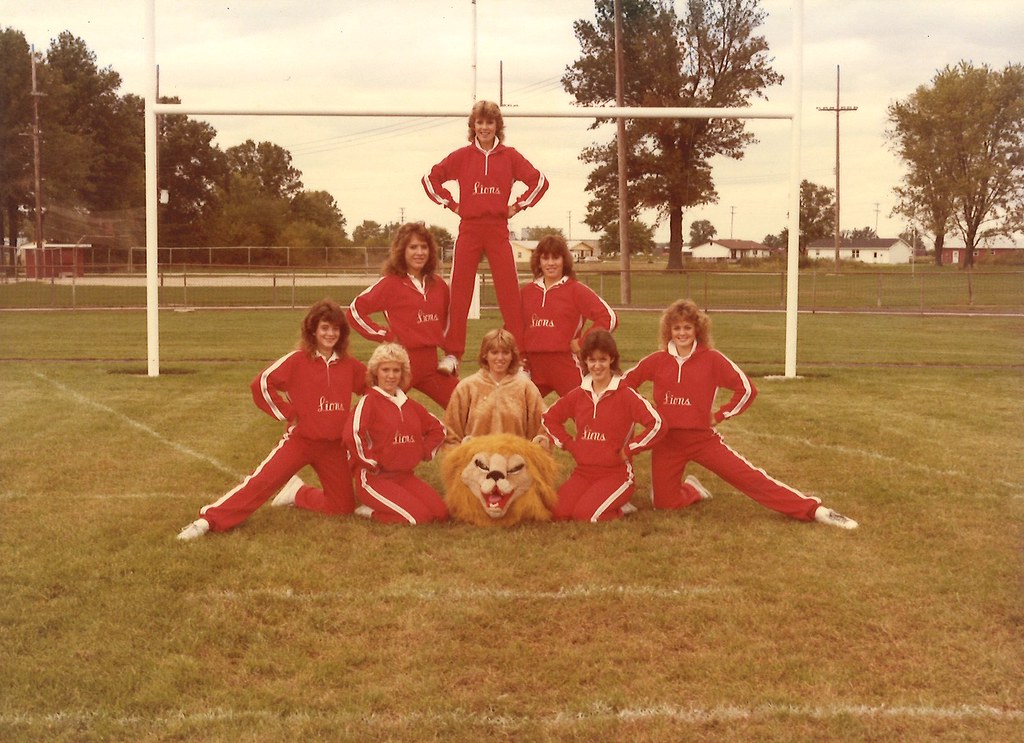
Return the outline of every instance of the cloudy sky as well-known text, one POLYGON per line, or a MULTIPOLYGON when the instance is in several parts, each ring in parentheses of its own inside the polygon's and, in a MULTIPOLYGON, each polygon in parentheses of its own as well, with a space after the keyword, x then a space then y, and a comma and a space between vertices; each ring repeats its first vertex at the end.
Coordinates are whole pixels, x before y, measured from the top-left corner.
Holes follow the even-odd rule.
MULTIPOLYGON (((580 52, 571 24, 578 19, 593 20, 593 0, 475 0, 240 0, 156 0, 156 59, 160 72, 160 93, 194 105, 221 105, 254 109, 278 107, 467 112, 475 96, 502 102, 504 111, 561 109, 572 103, 558 81, 580 52)), ((830 187, 835 185, 835 114, 816 109, 836 106, 836 66, 841 70, 841 105, 858 109, 841 115, 841 220, 843 229, 871 226, 883 236, 898 235, 906 223, 890 215, 902 167, 885 146, 886 106, 930 82, 937 70, 964 60, 999 68, 1021 60, 1024 17, 1016 0, 805 0, 804 9, 802 177, 830 187)), ((347 219, 349 232, 362 221, 422 220, 457 230, 456 218, 427 201, 418 179, 435 162, 463 143, 464 119, 213 116, 197 116, 215 126, 222 149, 249 139, 273 142, 289 150, 307 188, 330 191, 347 219)), ((84 40, 102 67, 111 67, 123 77, 121 93, 146 93, 146 0, 23 0, 5 4, 0 25, 22 31, 39 52, 65 29, 84 40)), ((714 163, 720 203, 684 214, 685 232, 694 219, 710 219, 721 236, 757 240, 786 226, 790 122, 761 120, 749 124, 760 140, 739 162, 721 160, 714 163)), ((591 235, 585 224, 587 168, 577 158, 583 146, 611 138, 612 125, 591 132, 588 120, 507 117, 507 141, 547 174, 552 187, 540 205, 516 217, 512 227, 556 225, 575 239, 591 235)), ((791 0, 762 0, 769 17, 761 30, 770 43, 775 67, 788 82, 769 91, 768 106, 791 106, 794 53, 791 0)), ((657 230, 658 239, 667 239, 667 224, 657 230)))

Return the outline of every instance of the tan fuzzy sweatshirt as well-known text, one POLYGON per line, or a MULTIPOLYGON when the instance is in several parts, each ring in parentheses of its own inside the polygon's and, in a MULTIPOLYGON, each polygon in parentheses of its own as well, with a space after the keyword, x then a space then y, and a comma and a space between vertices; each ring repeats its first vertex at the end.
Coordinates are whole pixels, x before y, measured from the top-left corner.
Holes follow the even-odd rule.
POLYGON ((447 429, 446 446, 458 445, 465 438, 497 433, 509 433, 532 439, 543 432, 541 419, 544 409, 543 399, 535 385, 524 373, 507 374, 500 382, 495 380, 487 369, 482 369, 460 382, 454 391, 445 412, 444 422, 447 429))

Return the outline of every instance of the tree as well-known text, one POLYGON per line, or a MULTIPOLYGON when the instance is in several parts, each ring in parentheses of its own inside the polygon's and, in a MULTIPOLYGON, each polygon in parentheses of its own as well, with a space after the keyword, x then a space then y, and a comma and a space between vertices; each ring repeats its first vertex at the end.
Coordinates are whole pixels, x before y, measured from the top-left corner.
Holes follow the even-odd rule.
POLYGON ((866 226, 862 228, 855 228, 851 230, 841 230, 840 235, 841 239, 846 240, 851 240, 856 241, 870 239, 876 239, 878 236, 873 227, 866 226))
POLYGON ((374 221, 369 220, 365 220, 353 230, 352 241, 355 246, 362 247, 385 247, 390 246, 391 240, 388 228, 374 221))
POLYGON ((448 230, 439 226, 431 225, 427 229, 433 237, 442 256, 446 251, 450 254, 454 247, 454 238, 448 230))
MULTIPOLYGON (((661 0, 622 0, 625 69, 624 96, 626 106, 713 107, 746 107, 752 97, 765 97, 765 89, 783 80, 771 67, 766 39, 753 34, 766 17, 757 0, 689 0, 684 16, 677 18, 671 4, 661 0)), ((639 208, 652 208, 669 220, 669 268, 682 267, 682 219, 685 208, 718 201, 709 161, 716 155, 740 160, 746 147, 756 141, 740 119, 639 119, 626 122, 627 182, 636 202, 629 205, 631 216, 636 216, 639 208)), ((583 53, 562 78, 563 87, 582 105, 605 105, 615 102, 614 55, 614 21, 612 0, 596 0, 595 21, 577 21, 573 26, 583 53)), ((615 141, 608 145, 598 144, 584 150, 580 158, 595 165, 586 188, 595 196, 588 205, 587 223, 593 230, 608 226, 617 210, 617 159, 615 141)), ((597 120, 595 127, 609 120, 597 120)))
POLYGON ((691 247, 699 246, 711 241, 717 234, 717 229, 707 220, 698 220, 691 223, 690 230, 690 243, 691 247))
POLYGON ((52 41, 47 53, 45 65, 39 70, 40 85, 45 95, 41 100, 41 117, 45 122, 43 159, 47 195, 64 207, 109 211, 140 207, 144 204, 144 123, 142 98, 132 95, 121 98, 117 92, 121 84, 121 76, 110 67, 99 69, 96 57, 83 40, 65 31, 52 41))
MULTIPOLYGON (((833 189, 804 180, 800 183, 800 210, 799 223, 800 227, 799 250, 802 255, 806 251, 806 247, 810 242, 834 235, 834 221, 835 205, 833 189)), ((786 249, 788 245, 788 226, 776 236, 766 236, 762 242, 768 247, 786 249)))
POLYGON ((346 220, 338 207, 334 198, 329 192, 321 190, 313 191, 303 190, 296 194, 291 202, 290 215, 292 220, 302 222, 308 222, 323 228, 337 232, 342 242, 347 238, 345 231, 346 220))
POLYGON ((899 201, 896 211, 907 216, 935 235, 936 262, 940 264, 944 237, 952 225, 965 242, 963 269, 972 267, 975 248, 986 237, 1011 234, 1024 226, 1024 65, 1010 64, 1001 71, 963 61, 956 65, 939 70, 929 86, 921 86, 905 100, 892 104, 888 110, 890 145, 908 167, 902 187, 895 188, 899 201))
POLYGON ((301 172, 292 166, 292 156, 286 149, 270 142, 256 143, 252 140, 246 140, 243 144, 230 147, 226 152, 229 167, 232 172, 252 178, 258 183, 263 193, 274 198, 290 200, 302 189, 301 172))
POLYGON ((0 59, 4 60, 0 68, 0 116, 0 246, 6 232, 9 246, 16 246, 20 219, 19 207, 30 203, 33 188, 32 139, 28 135, 32 129, 31 68, 30 48, 22 32, 7 28, 0 30, 0 59))
MULTIPOLYGON (((184 115, 160 115, 158 119, 158 187, 168 193, 168 204, 159 206, 159 244, 173 247, 211 245, 210 225, 218 210, 223 186, 227 181, 228 166, 225 155, 214 142, 217 132, 210 124, 194 120, 184 115)), ((171 103, 180 102, 175 98, 162 98, 160 102, 171 103)))
POLYGON ((547 226, 545 227, 525 227, 520 229, 520 239, 525 240, 539 240, 548 235, 557 235, 564 238, 564 231, 560 228, 547 226))
MULTIPOLYGON (((627 237, 631 251, 638 253, 648 253, 653 252, 655 245, 653 228, 640 221, 633 220, 629 224, 627 230, 627 237)), ((617 221, 609 224, 599 239, 599 246, 602 254, 616 254, 620 251, 619 228, 617 221)))

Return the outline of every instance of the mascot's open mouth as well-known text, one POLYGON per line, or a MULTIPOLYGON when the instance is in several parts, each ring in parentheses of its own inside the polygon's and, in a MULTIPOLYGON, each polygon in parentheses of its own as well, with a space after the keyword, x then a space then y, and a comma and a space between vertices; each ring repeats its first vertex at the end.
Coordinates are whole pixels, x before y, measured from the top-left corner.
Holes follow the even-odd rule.
POLYGON ((529 488, 533 482, 522 456, 514 454, 507 458, 501 454, 481 452, 464 468, 462 475, 463 481, 480 502, 486 514, 494 520, 504 516, 512 502, 529 488))

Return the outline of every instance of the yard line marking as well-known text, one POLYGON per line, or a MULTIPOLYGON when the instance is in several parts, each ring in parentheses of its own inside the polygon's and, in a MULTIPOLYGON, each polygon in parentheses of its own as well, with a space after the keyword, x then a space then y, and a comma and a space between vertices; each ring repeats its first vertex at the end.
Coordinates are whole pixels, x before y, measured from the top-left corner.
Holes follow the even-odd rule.
MULTIPOLYGON (((594 585, 560 587, 556 590, 537 591, 479 588, 474 587, 445 589, 409 588, 396 588, 373 591, 368 595, 386 598, 417 598, 427 601, 447 602, 453 600, 478 599, 491 599, 511 601, 530 600, 561 600, 610 596, 631 597, 635 596, 674 599, 723 593, 736 590, 709 586, 663 588, 652 586, 594 585)), ((348 592, 304 592, 286 588, 256 588, 237 591, 219 590, 191 594, 191 597, 201 600, 220 599, 228 601, 272 598, 308 602, 331 600, 349 600, 353 594, 348 592)), ((368 593, 360 591, 360 596, 366 597, 368 593)))
MULTIPOLYGON (((789 443, 802 445, 811 448, 815 448, 833 451, 843 455, 864 457, 907 469, 913 469, 928 475, 938 477, 955 477, 972 480, 975 476, 955 470, 941 470, 925 465, 872 451, 840 445, 817 442, 805 438, 780 434, 764 433, 733 426, 734 431, 753 438, 770 439, 773 443, 781 440, 789 443)), ((1016 489, 1021 487, 1021 483, 1006 482, 997 480, 995 484, 1010 489, 1016 489)))
POLYGON ((431 724, 488 726, 499 729, 511 729, 538 724, 550 728, 570 729, 581 723, 608 721, 629 722, 658 719, 701 725, 711 722, 724 723, 785 716, 824 720, 850 717, 863 719, 896 718, 927 721, 989 719, 1012 721, 1024 720, 1024 710, 982 704, 956 703, 945 706, 917 705, 913 706, 841 704, 825 706, 807 706, 770 704, 750 706, 682 707, 666 704, 637 708, 618 709, 599 702, 590 709, 538 717, 509 714, 476 714, 462 710, 404 714, 299 712, 285 713, 269 710, 238 710, 219 708, 193 712, 183 710, 161 715, 115 715, 97 711, 69 710, 46 713, 0 713, 0 725, 7 727, 78 726, 101 722, 126 727, 138 726, 161 727, 260 720, 285 725, 310 723, 361 723, 367 729, 382 730, 407 727, 412 724, 431 724))
POLYGON ((129 417, 110 407, 88 397, 45 375, 38 372, 33 372, 36 377, 53 385, 69 397, 82 405, 90 407, 117 418, 132 427, 148 435, 182 454, 207 463, 220 471, 237 479, 241 477, 230 468, 209 456, 196 451, 169 439, 147 425, 129 417))

